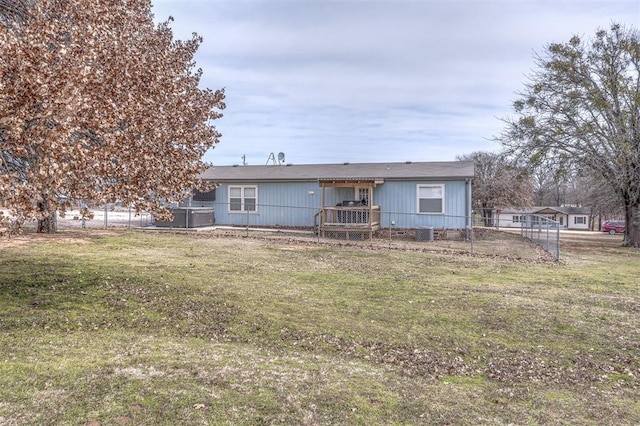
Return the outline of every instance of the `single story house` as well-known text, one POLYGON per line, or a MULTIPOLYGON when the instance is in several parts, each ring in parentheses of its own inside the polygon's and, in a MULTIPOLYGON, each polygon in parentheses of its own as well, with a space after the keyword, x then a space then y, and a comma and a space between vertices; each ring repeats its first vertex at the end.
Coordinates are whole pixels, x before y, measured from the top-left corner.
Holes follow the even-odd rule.
POLYGON ((521 228, 522 224, 532 220, 529 216, 536 217, 543 217, 555 221, 560 228, 582 230, 589 230, 591 212, 589 208, 579 207, 527 207, 525 208, 504 208, 496 209, 496 226, 501 227, 512 227, 521 228))
POLYGON ((222 225, 318 229, 322 234, 335 230, 372 233, 381 228, 393 227, 400 229, 427 227, 450 229, 467 229, 471 227, 471 198, 474 163, 465 161, 443 162, 408 162, 399 163, 365 163, 277 165, 212 166, 199 177, 215 185, 215 190, 207 194, 196 193, 189 202, 191 207, 215 208, 215 224, 222 225))

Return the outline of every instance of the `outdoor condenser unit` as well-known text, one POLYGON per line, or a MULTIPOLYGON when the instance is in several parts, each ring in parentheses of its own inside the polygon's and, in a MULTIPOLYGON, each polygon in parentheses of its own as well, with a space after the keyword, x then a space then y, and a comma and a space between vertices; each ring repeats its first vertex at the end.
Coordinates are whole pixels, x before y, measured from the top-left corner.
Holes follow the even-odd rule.
POLYGON ((415 240, 418 241, 433 241, 434 239, 434 228, 432 227, 420 227, 415 230, 415 240))

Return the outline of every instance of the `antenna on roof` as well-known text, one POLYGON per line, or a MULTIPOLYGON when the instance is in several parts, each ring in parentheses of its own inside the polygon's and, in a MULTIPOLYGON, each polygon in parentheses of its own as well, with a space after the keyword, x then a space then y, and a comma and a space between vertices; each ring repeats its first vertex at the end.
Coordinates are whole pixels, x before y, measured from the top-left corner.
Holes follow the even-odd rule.
POLYGON ((270 161, 272 165, 280 165, 284 163, 285 159, 285 154, 282 152, 279 153, 276 161, 276 155, 272 152, 271 152, 267 160, 266 165, 269 165, 270 161))

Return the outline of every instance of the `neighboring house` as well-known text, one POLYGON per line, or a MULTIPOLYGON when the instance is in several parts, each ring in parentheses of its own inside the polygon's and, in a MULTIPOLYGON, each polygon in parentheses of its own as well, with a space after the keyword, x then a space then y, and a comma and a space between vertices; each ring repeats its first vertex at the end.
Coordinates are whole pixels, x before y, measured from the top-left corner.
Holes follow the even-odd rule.
POLYGON ((249 226, 318 228, 322 234, 331 230, 362 231, 370 235, 378 229, 393 226, 400 230, 423 227, 467 229, 471 227, 471 185, 474 174, 474 162, 447 162, 363 163, 252 166, 213 166, 199 177, 217 185, 214 194, 209 194, 209 201, 198 195, 190 202, 193 207, 214 207, 216 224, 249 226))
POLYGON ((496 226, 503 227, 515 227, 520 228, 523 224, 531 220, 528 216, 533 215, 533 217, 544 217, 557 222, 560 228, 588 230, 590 221, 590 209, 579 207, 528 207, 526 208, 504 208, 496 209, 496 226))

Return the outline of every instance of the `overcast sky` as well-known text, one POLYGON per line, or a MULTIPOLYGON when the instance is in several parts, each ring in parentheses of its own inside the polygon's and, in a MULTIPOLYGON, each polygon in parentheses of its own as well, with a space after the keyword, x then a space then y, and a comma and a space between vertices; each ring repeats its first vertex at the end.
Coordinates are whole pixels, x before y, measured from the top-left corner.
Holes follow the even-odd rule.
POLYGON ((174 37, 187 40, 194 31, 204 38, 195 61, 203 71, 202 86, 214 89, 225 88, 227 108, 215 125, 223 135, 219 144, 204 157, 215 165, 242 164, 242 155, 250 165, 266 164, 270 153, 285 153, 287 163, 299 164, 320 163, 416 161, 447 161, 474 151, 496 151, 501 147, 490 139, 500 133, 503 126, 499 118, 510 115, 511 106, 533 66, 533 52, 542 53, 547 43, 567 41, 573 34, 590 38, 598 28, 608 29, 613 21, 638 28, 640 21, 640 0, 551 0, 545 1, 485 0, 152 0, 156 21, 163 21, 173 15, 174 37))

